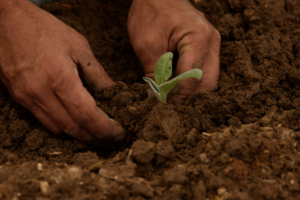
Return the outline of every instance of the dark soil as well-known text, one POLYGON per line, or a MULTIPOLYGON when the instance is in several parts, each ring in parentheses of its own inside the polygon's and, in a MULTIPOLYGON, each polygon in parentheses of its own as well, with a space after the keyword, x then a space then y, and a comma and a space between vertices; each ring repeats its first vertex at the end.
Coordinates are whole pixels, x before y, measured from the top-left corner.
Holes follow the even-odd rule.
POLYGON ((247 200, 300 199, 300 106, 300 0, 201 0, 195 6, 204 12, 209 20, 222 34, 221 61, 221 75, 218 91, 194 93, 182 106, 158 103, 155 98, 147 98, 146 88, 142 80, 143 70, 131 47, 126 28, 126 20, 131 0, 65 0, 61 2, 43 6, 47 10, 87 37, 96 56, 108 73, 118 84, 112 89, 93 94, 99 106, 111 117, 116 119, 126 128, 128 136, 125 142, 118 144, 109 144, 103 149, 94 148, 80 143, 65 135, 55 136, 48 131, 26 110, 14 102, 3 85, 0 86, 0 199, 18 200, 83 199, 162 199, 166 200, 193 199, 197 200, 214 199, 247 200))

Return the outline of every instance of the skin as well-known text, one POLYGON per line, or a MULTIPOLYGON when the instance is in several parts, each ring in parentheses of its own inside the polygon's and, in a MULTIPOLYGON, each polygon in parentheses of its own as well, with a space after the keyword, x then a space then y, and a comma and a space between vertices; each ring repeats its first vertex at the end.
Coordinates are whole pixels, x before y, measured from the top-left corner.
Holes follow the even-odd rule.
POLYGON ((217 88, 220 70, 220 63, 219 56, 221 37, 218 31, 208 22, 203 13, 199 11, 187 0, 153 0, 149 1, 141 0, 133 0, 128 19, 128 29, 131 42, 136 54, 143 65, 146 76, 153 79, 156 62, 164 53, 178 51, 179 57, 176 70, 174 74, 176 76, 194 68, 198 68, 203 70, 203 75, 200 81, 194 78, 185 79, 179 82, 179 90, 178 95, 173 98, 174 103, 181 103, 190 96, 193 92, 201 90, 213 90, 217 88))
MULTIPOLYGON (((105 141, 111 141, 118 142, 125 138, 125 131, 117 122, 110 118, 101 110, 97 107, 95 101, 83 86, 82 81, 96 91, 106 87, 111 87, 114 83, 108 76, 101 65, 95 58, 87 40, 76 31, 48 13, 26 0, 12 0, 8 1, 0 1, 0 77, 15 101, 31 111, 40 122, 53 133, 58 134, 64 132, 85 143, 100 146, 105 141)), ((128 19, 128 29, 133 48, 144 67, 147 76, 153 78, 154 76, 155 63, 162 54, 168 51, 179 51, 179 59, 175 74, 180 74, 192 68, 202 68, 204 74, 201 83, 192 78, 180 82, 181 88, 179 95, 175 98, 178 103, 197 90, 211 90, 217 87, 219 72, 219 59, 220 35, 206 19, 202 13, 198 11, 186 0, 133 0, 128 19)))
POLYGON ((108 76, 101 65, 97 62, 87 41, 83 36, 53 16, 26 0, 12 0, 5 5, 1 5, 0 28, 0 75, 1 79, 8 89, 16 102, 22 105, 34 114, 37 119, 47 128, 52 132, 58 134, 64 132, 83 142, 98 146, 102 144, 102 141, 118 141, 125 137, 125 131, 117 122, 111 119, 101 110, 96 105, 95 101, 84 87, 79 76, 78 67, 82 73, 81 76, 87 84, 97 86, 92 89, 97 90, 106 87, 111 87, 114 83, 108 76))

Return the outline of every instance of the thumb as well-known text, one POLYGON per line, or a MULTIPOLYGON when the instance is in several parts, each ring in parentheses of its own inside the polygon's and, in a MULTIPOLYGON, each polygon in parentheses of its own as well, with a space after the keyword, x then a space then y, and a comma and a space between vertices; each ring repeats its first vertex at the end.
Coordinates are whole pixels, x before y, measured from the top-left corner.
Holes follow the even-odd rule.
MULTIPOLYGON (((199 57, 195 54, 193 50, 191 50, 179 57, 178 65, 177 63, 176 75, 179 75, 184 73, 190 70, 195 68, 200 69, 202 65, 202 62, 198 60, 199 57)), ((173 100, 177 103, 182 103, 183 101, 184 100, 188 98, 190 94, 192 94, 200 83, 200 80, 199 80, 195 78, 187 78, 182 80, 178 83, 178 85, 179 93, 177 94, 173 100)))
MULTIPOLYGON (((145 75, 145 77, 151 78, 155 83, 157 83, 155 79, 155 69, 157 60, 161 57, 160 56, 164 54, 164 52, 160 54, 151 55, 153 56, 148 56, 147 59, 142 59, 140 58, 141 63, 142 63, 145 75)), ((147 91, 148 95, 148 97, 150 97, 154 96, 154 92, 153 91, 150 87, 149 83, 146 83, 147 87, 148 87, 147 91)))
POLYGON ((218 38, 218 32, 213 31, 206 34, 204 30, 202 34, 196 33, 185 34, 181 39, 180 37, 177 47, 179 54, 179 59, 177 65, 176 71, 176 75, 179 75, 188 71, 195 68, 203 70, 203 75, 201 80, 194 78, 190 78, 184 79, 179 82, 179 94, 173 99, 177 103, 182 103, 186 99, 194 92, 198 90, 212 90, 216 88, 218 83, 219 71, 219 54, 220 46, 218 38))
MULTIPOLYGON (((157 64, 150 64, 148 65, 143 65, 143 66, 145 73, 145 77, 151 78, 155 83, 157 83, 155 79, 155 65, 157 64)), ((154 96, 154 92, 153 91, 150 87, 149 83, 146 83, 147 87, 148 87, 147 92, 149 98, 153 96, 154 96)))

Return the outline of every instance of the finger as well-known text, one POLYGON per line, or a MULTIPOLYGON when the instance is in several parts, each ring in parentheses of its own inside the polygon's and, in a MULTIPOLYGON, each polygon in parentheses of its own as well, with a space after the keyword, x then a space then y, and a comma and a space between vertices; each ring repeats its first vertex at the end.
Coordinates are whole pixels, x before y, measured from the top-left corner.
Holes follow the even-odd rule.
POLYGON ((154 73, 156 64, 158 60, 163 54, 167 52, 168 48, 168 38, 169 36, 161 30, 159 28, 157 31, 153 32, 154 31, 149 29, 151 28, 142 29, 138 28, 139 29, 133 32, 139 32, 139 34, 136 34, 130 38, 133 48, 143 67, 145 74, 145 76, 154 79, 154 73), (142 35, 144 37, 136 37, 142 35))
POLYGON ((179 53, 179 58, 176 71, 176 75, 184 73, 194 68, 203 69, 203 76, 201 80, 199 80, 192 78, 185 79, 179 82, 179 93, 175 100, 178 103, 182 102, 185 99, 192 93, 196 90, 201 89, 206 89, 210 90, 214 89, 217 85, 219 72, 219 59, 220 41, 215 34, 218 34, 213 28, 212 31, 207 31, 202 37, 200 34, 196 34, 192 32, 186 35, 178 42, 177 49, 179 53))
POLYGON ((37 103, 34 104, 40 104, 36 106, 32 105, 31 104, 30 109, 35 115, 40 122, 47 128, 53 132, 56 133, 64 132, 78 140, 85 143, 92 144, 102 144, 102 142, 83 128, 76 123, 71 116, 60 100, 53 92, 50 91, 45 95, 34 98, 37 103), (55 131, 55 129, 59 129, 59 131, 55 131))
POLYGON ((107 87, 111 87, 114 83, 111 79, 107 74, 102 66, 96 59, 88 43, 84 37, 77 46, 73 46, 73 50, 72 54, 73 60, 79 67, 79 69, 80 75, 84 82, 94 91, 98 91, 102 89, 107 87))
POLYGON ((125 138, 125 132, 121 125, 115 121, 109 118, 101 109, 96 106, 96 102, 88 92, 83 86, 76 70, 71 70, 62 75, 64 77, 68 77, 68 79, 64 78, 59 85, 60 86, 55 88, 55 92, 72 117, 76 123, 93 135, 102 140, 115 141, 117 142, 125 138))
POLYGON ((31 100, 32 98, 27 95, 24 94, 25 89, 21 90, 14 89, 14 91, 12 94, 17 102, 23 106, 32 113, 33 113, 36 118, 49 130, 55 134, 58 134, 62 132, 62 131, 53 121, 43 110, 43 109, 31 100))
MULTIPOLYGON (((183 96, 187 95, 195 91, 200 90, 213 90, 217 88, 219 78, 220 70, 220 60, 219 56, 221 39, 219 32, 213 31, 210 41, 208 45, 208 52, 204 56, 204 60, 201 56, 201 51, 196 50, 187 54, 191 54, 190 61, 192 63, 184 63, 185 67, 183 66, 178 69, 177 73, 183 73, 193 68, 199 68, 203 70, 203 74, 200 82, 195 79, 183 80, 180 84, 186 84, 183 88, 187 88, 182 91, 183 96), (196 59, 200 57, 200 62, 196 59), (202 65, 202 60, 204 61, 202 65), (194 59, 193 57, 194 54, 194 59)), ((185 62, 183 59, 181 61, 185 62)))
POLYGON ((101 147, 108 143, 106 143, 103 141, 99 139, 90 133, 86 130, 82 128, 78 133, 73 132, 69 132, 68 135, 69 135, 83 143, 92 145, 97 147, 101 147))
MULTIPOLYGON (((15 96, 20 100, 21 104, 31 111, 44 126, 53 132, 56 133, 64 132, 81 141, 85 143, 94 144, 99 144, 102 142, 75 122, 66 108, 61 101, 56 95, 53 91, 52 87, 56 86, 60 87, 60 84, 55 81, 51 81, 52 84, 43 84, 45 80, 35 80, 41 84, 33 84, 36 82, 29 82, 24 88, 24 85, 19 85, 18 88, 22 88, 19 93, 15 88, 15 96), (26 95, 24 97, 24 91, 26 95), (30 98, 32 101, 31 103, 30 98)), ((65 70, 63 70, 59 75, 54 78, 58 80, 64 79, 68 80, 68 76, 73 75, 68 73, 64 75, 65 70)), ((73 71, 77 72, 76 67, 73 62, 68 68, 61 68, 63 69, 71 69, 73 63, 73 71)))
POLYGON ((20 90, 15 90, 14 95, 23 106, 34 114, 37 119, 49 130, 54 133, 57 134, 64 132, 81 141, 82 142, 94 145, 95 146, 103 145, 103 142, 82 128, 78 126, 75 122, 70 116, 70 115, 63 106, 60 101, 52 91, 47 91, 47 87, 39 87, 31 86, 31 90, 30 87, 25 87, 20 91, 25 91, 31 96, 29 97, 25 95, 24 96, 24 92, 17 92, 20 90), (35 101, 31 101, 32 98, 35 101))
MULTIPOLYGON (((168 51, 163 50, 166 48, 161 48, 159 52, 161 52, 162 53, 157 53, 156 51, 155 55, 153 54, 146 59, 148 60, 142 60, 140 59, 143 64, 143 68, 145 73, 145 77, 151 78, 156 84, 155 75, 155 71, 156 63, 160 57, 162 55, 168 51)), ((147 91, 148 95, 148 97, 150 97, 154 96, 154 92, 153 91, 150 87, 149 83, 146 83, 147 87, 148 87, 147 91)))
POLYGON ((23 106, 29 110, 31 112, 32 112, 39 122, 50 131, 55 134, 59 134, 63 132, 62 131, 54 122, 38 105, 32 102, 30 103, 23 103, 23 106))
MULTIPOLYGON (((210 41, 198 39, 196 35, 189 34, 191 35, 189 35, 184 36, 180 42, 179 42, 177 47, 179 54, 179 59, 177 65, 176 72, 176 76, 184 73, 194 68, 203 69, 205 58, 207 54, 208 50, 208 46, 210 41)), ((198 79, 194 78, 186 78, 188 79, 181 80, 178 85, 179 89, 179 93, 176 100, 175 101, 179 103, 180 102, 188 97, 191 93, 195 91, 196 88, 200 82, 198 79)))
POLYGON ((203 67, 203 74, 200 82, 196 88, 195 91, 203 90, 207 90, 211 91, 216 89, 218 85, 220 73, 220 63, 219 54, 215 52, 212 48, 208 53, 203 67))

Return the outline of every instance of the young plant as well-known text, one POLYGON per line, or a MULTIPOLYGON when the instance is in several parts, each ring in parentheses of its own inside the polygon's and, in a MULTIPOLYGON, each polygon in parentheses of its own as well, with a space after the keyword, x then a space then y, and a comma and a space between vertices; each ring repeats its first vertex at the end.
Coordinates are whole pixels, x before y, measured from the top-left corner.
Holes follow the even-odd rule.
POLYGON ((196 78, 200 80, 202 76, 202 70, 198 69, 193 69, 186 72, 168 81, 167 80, 171 77, 172 73, 172 63, 173 53, 169 52, 167 53, 166 53, 160 57, 156 64, 155 71, 155 79, 157 83, 157 84, 151 79, 147 77, 143 77, 144 81, 148 82, 155 95, 160 102, 166 103, 167 95, 171 90, 180 80, 191 77, 196 78))

